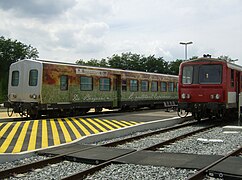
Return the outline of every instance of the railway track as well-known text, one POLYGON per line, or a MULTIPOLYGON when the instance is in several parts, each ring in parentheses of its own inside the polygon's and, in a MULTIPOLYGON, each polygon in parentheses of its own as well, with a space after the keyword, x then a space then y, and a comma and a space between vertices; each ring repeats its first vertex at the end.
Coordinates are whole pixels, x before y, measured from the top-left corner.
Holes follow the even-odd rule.
MULTIPOLYGON (((242 146, 240 147, 239 147, 230 153, 213 162, 202 169, 200 170, 196 173, 187 179, 190 180, 198 180, 203 179, 206 175, 209 169, 210 169, 220 163, 224 161, 230 157, 239 155, 242 151, 242 146)), ((216 173, 211 174, 213 173, 209 174, 216 178, 220 178, 241 179, 241 177, 237 177, 233 175, 227 175, 222 173, 218 173, 214 174, 216 173)))
MULTIPOLYGON (((132 149, 130 150, 119 150, 116 154, 111 157, 107 157, 106 160, 98 160, 94 158, 90 160, 91 159, 85 158, 75 157, 75 154, 89 152, 97 150, 101 148, 101 151, 107 153, 108 151, 112 152, 112 147, 129 142, 140 139, 157 134, 166 132, 185 127, 186 126, 190 126, 196 124, 196 122, 192 122, 184 125, 184 124, 147 133, 126 138, 122 140, 118 140, 113 142, 106 143, 102 145, 92 145, 86 146, 73 144, 72 146, 66 147, 57 147, 51 150, 52 157, 36 162, 27 164, 9 169, 4 170, 0 172, 0 177, 4 178, 12 176, 30 171, 48 166, 48 165, 53 164, 59 163, 67 160, 72 161, 79 161, 97 164, 97 165, 86 170, 75 174, 65 178, 66 179, 79 178, 83 178, 89 174, 91 174, 102 168, 107 166, 122 158, 129 156, 132 156, 132 154, 136 154, 140 152, 144 152, 154 150, 158 148, 182 139, 192 135, 215 127, 215 125, 210 126, 193 131, 159 143, 153 145, 139 150, 132 149)), ((46 151, 40 151, 39 154, 48 154, 48 150, 46 151)))

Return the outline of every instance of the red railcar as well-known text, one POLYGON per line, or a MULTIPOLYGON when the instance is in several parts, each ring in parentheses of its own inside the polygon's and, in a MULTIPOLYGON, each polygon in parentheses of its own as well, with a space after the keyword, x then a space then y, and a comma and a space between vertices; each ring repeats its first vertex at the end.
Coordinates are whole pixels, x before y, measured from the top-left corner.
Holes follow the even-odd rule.
POLYGON ((179 89, 178 87, 179 99, 178 108, 180 111, 185 110, 186 112, 190 112, 194 115, 195 119, 199 120, 204 117, 208 117, 217 116, 221 117, 229 113, 237 111, 239 94, 242 90, 242 66, 240 66, 225 60, 217 59, 209 57, 204 57, 193 60, 188 61, 181 63, 180 67, 179 78, 179 89))

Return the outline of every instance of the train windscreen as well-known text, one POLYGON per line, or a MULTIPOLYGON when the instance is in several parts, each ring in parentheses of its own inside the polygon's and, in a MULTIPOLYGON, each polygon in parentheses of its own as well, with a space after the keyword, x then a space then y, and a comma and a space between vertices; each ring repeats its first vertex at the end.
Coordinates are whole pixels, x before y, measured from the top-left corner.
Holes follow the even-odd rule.
POLYGON ((218 65, 212 64, 214 65, 209 64, 211 65, 191 65, 185 66, 183 67, 182 76, 182 84, 221 84, 222 78, 222 65, 218 65))

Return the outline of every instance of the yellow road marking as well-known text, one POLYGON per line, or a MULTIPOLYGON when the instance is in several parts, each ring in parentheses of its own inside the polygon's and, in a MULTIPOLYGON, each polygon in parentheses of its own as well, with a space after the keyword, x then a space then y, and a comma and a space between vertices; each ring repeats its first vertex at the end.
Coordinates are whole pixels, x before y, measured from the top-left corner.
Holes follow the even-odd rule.
POLYGON ((121 122, 130 126, 131 126, 135 125, 131 123, 126 121, 121 120, 121 122))
POLYGON ((76 138, 76 139, 81 137, 82 136, 73 124, 68 118, 65 118, 66 121, 74 134, 75 134, 76 138))
POLYGON ((4 123, 0 123, 0 128, 1 126, 1 125, 4 123))
POLYGON ((74 118, 71 118, 81 129, 84 133, 86 135, 90 135, 90 133, 78 120, 74 118))
POLYGON ((9 134, 0 148, 0 152, 3 153, 6 151, 10 144, 18 129, 21 123, 22 122, 17 122, 14 126, 10 133, 9 134))
POLYGON ((115 129, 103 121, 99 119, 95 118, 93 119, 106 127, 111 130, 113 130, 115 129))
POLYGON ((52 132, 53 137, 54 145, 59 145, 60 144, 60 140, 58 131, 56 126, 55 121, 54 119, 50 119, 50 121, 52 132))
POLYGON ((106 132, 107 132, 107 130, 97 123, 90 118, 87 118, 87 120, 93 124, 101 130, 101 131, 106 132))
POLYGON ((0 132, 0 139, 2 137, 11 125, 12 124, 14 123, 12 122, 10 122, 6 124, 0 132))
POLYGON ((66 142, 71 142, 72 140, 70 135, 63 121, 61 121, 63 120, 59 118, 57 119, 59 123, 61 128, 66 142))
POLYGON ((17 153, 21 151, 26 135, 30 122, 31 121, 26 121, 28 122, 25 122, 23 127, 18 138, 14 148, 12 152, 13 153, 17 153))
POLYGON ((118 128, 122 128, 122 126, 120 126, 114 123, 109 120, 104 119, 104 121, 108 123, 109 124, 110 124, 115 127, 118 128))
POLYGON ((43 148, 48 147, 48 136, 47 121, 46 120, 42 120, 42 142, 41 147, 43 148))
POLYGON ((28 146, 28 150, 34 150, 36 147, 37 131, 38 131, 38 122, 40 121, 36 120, 35 120, 33 124, 32 130, 31 133, 29 142, 28 146))
POLYGON ((114 122, 124 127, 128 126, 127 125, 120 122, 116 120, 111 120, 114 122))
POLYGON ((82 122, 88 126, 95 134, 99 133, 100 132, 96 129, 90 124, 85 120, 81 118, 79 118, 82 122))

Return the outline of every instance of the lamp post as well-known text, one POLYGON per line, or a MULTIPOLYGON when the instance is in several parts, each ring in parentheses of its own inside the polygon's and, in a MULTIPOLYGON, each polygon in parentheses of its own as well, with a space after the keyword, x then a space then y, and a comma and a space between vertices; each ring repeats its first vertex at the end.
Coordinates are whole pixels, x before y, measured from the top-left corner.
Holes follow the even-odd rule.
POLYGON ((180 42, 181 45, 185 45, 185 60, 187 60, 187 45, 194 43, 190 41, 191 42, 180 42))

